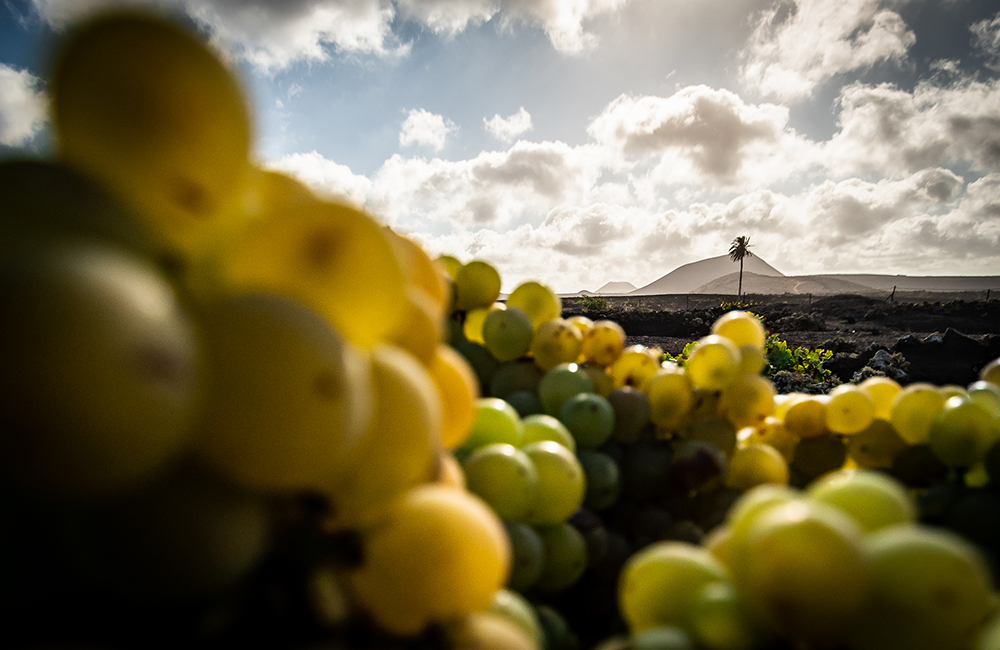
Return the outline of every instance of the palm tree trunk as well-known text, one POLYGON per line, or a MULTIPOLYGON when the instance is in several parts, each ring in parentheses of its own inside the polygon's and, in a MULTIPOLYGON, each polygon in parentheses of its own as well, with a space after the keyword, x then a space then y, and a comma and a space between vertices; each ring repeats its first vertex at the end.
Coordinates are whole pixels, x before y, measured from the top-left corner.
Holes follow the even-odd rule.
POLYGON ((743 260, 741 257, 740 262, 740 270, 738 286, 738 297, 741 297, 742 293, 742 286, 743 264, 743 260))

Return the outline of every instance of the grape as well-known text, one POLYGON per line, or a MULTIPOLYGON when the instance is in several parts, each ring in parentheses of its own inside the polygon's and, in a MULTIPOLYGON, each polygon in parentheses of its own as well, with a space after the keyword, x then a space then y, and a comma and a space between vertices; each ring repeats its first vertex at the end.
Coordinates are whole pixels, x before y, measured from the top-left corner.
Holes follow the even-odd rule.
POLYGON ((410 238, 386 228, 391 243, 402 266, 408 281, 428 296, 436 306, 436 313, 443 317, 449 311, 450 289, 449 282, 446 278, 446 272, 424 250, 420 245, 410 238))
POLYGON ((693 386, 687 373, 675 363, 667 362, 649 378, 644 391, 648 396, 650 419, 660 432, 671 433, 678 430, 693 406, 693 386))
POLYGON ((723 525, 727 531, 724 537, 714 541, 716 546, 714 553, 721 553, 720 557, 727 559, 726 565, 735 574, 743 569, 747 535, 759 516, 771 508, 799 499, 801 495, 799 491, 785 485, 770 483, 764 483, 746 490, 729 510, 723 525))
POLYGON ((387 233, 371 216, 347 205, 318 200, 307 204, 280 204, 232 238, 216 259, 213 272, 218 292, 249 291, 272 291, 298 299, 320 312, 350 341, 368 347, 388 338, 397 330, 407 311, 406 282, 402 268, 387 233))
POLYGON ((589 363, 584 363, 581 367, 586 374, 590 377, 594 387, 593 392, 605 398, 615 389, 614 381, 607 368, 594 365, 589 363))
POLYGON ((482 392, 485 392, 485 387, 489 386, 493 375, 499 366, 499 363, 493 355, 483 346, 472 342, 464 341, 454 346, 457 351, 463 356, 472 368, 476 376, 482 392))
POLYGON ((696 650, 696 647, 690 636, 684 629, 674 626, 658 626, 634 632, 630 637, 629 642, 630 650, 696 650))
POLYGON ((878 418, 874 420, 866 429, 859 433, 847 438, 847 450, 850 457, 859 467, 870 469, 890 469, 897 455, 907 447, 907 443, 898 434, 893 426, 885 419, 878 418))
MULTIPOLYGON (((575 315, 568 318, 567 320, 580 332, 581 336, 586 336, 586 334, 594 325, 594 321, 587 317, 582 315, 575 315)), ((584 359, 580 359, 578 362, 582 363, 584 359)))
POLYGON ((817 396, 801 395, 793 398, 784 405, 784 421, 789 433, 801 439, 816 437, 827 432, 826 423, 826 401, 817 396))
MULTIPOLYGON (((201 320, 209 373, 206 388, 206 401, 195 442, 198 458, 240 485, 271 490, 294 490, 318 485, 342 475, 346 459, 361 439, 372 418, 378 396, 373 392, 367 359, 363 352, 349 346, 318 314, 299 303, 271 294, 241 294, 206 305, 201 320)), ((437 395, 425 396, 426 386, 412 387, 426 403, 426 412, 415 423, 414 432, 420 432, 419 423, 429 427, 421 433, 427 437, 440 421, 437 395)), ((433 445, 425 439, 417 445, 429 451, 433 445)), ((414 381, 423 382, 426 374, 421 368, 414 381)), ((379 411, 389 407, 378 403, 379 411)))
POLYGON ((690 352, 685 367, 695 387, 711 390, 721 390, 738 376, 740 367, 739 349, 729 339, 716 335, 711 334, 698 340, 690 352))
POLYGON ((907 386, 901 390, 893 400, 890 417, 891 422, 899 435, 911 445, 927 442, 931 425, 946 401, 944 396, 934 385, 918 382, 907 386))
POLYGON ((847 435, 852 435, 862 431, 870 425, 875 416, 875 405, 868 393, 858 386, 851 384, 844 384, 834 388, 828 395, 829 399, 826 410, 826 426, 832 432, 847 435))
POLYGON ((608 455, 598 451, 588 450, 582 450, 576 454, 585 474, 586 490, 584 504, 587 508, 598 511, 604 510, 614 504, 617 500, 621 490, 621 473, 618 464, 608 455))
POLYGON ((789 469, 787 461, 775 448, 765 444, 749 444, 737 448, 730 459, 727 470, 725 482, 727 486, 745 490, 764 483, 787 484, 789 479, 789 469))
POLYGON ((657 542, 639 551, 630 558, 622 570, 618 588, 620 611, 631 631, 635 632, 663 625, 683 625, 690 617, 690 609, 700 590, 708 583, 728 580, 728 573, 723 565, 705 549, 681 542, 657 542))
POLYGON ((897 453, 893 460, 891 471, 893 477, 910 487, 930 487, 943 481, 947 476, 949 472, 948 468, 933 451, 928 444, 924 443, 905 447, 897 453))
POLYGON ((764 371, 768 364, 764 349, 748 344, 739 347, 740 361, 739 374, 748 375, 759 375, 764 371))
POLYGON ((372 529, 364 536, 364 563, 348 576, 358 600, 382 629, 395 634, 412 635, 421 631, 427 623, 483 610, 488 607, 494 593, 504 585, 510 566, 510 547, 504 527, 484 502, 474 495, 436 485, 423 485, 411 489, 384 511, 380 524, 372 529))
POLYGON ((765 328, 758 317, 751 313, 744 311, 730 311, 714 321, 710 329, 710 333, 728 338, 735 345, 739 347, 750 345, 760 349, 764 348, 766 336, 765 328))
POLYGON ((966 389, 961 386, 953 384, 946 384, 944 385, 938 386, 938 390, 944 395, 946 399, 956 396, 967 397, 968 395, 966 389))
POLYGON ((503 443, 510 444, 516 447, 522 445, 523 427, 519 415, 511 405, 499 398, 485 397, 477 400, 475 404, 475 418, 462 448, 471 451, 490 443, 503 443))
POLYGON ((912 522, 916 520, 916 508, 903 485, 883 474, 871 471, 841 470, 826 475, 809 486, 806 492, 807 497, 836 507, 850 515, 867 534, 891 525, 912 522))
POLYGON ((408 351, 426 365, 432 363, 438 346, 443 342, 445 321, 439 311, 439 306, 421 289, 412 285, 407 287, 403 319, 392 333, 388 335, 386 341, 393 343, 408 351))
POLYGON ((611 373, 614 383, 614 388, 632 387, 645 391, 647 382, 660 368, 660 363, 659 359, 662 353, 658 349, 650 348, 640 345, 634 345, 625 349, 619 358, 614 361, 611 366, 611 373))
POLYGON ((773 413, 776 390, 772 382, 768 379, 759 375, 739 375, 725 386, 721 391, 718 408, 720 413, 724 416, 737 428, 748 426, 759 426, 773 413))
POLYGON ((524 432, 522 438, 522 446, 534 442, 549 440, 562 445, 572 452, 576 452, 576 441, 569 429, 558 419, 546 414, 536 414, 525 417, 522 421, 524 432))
POLYGON ((457 448, 466 440, 475 416, 475 404, 479 396, 479 386, 473 370, 463 356, 451 347, 443 344, 437 346, 434 357, 428 369, 438 391, 442 408, 442 420, 441 439, 443 446, 449 449, 457 448))
POLYGON ((435 483, 463 490, 467 490, 467 484, 462 466, 456 457, 452 452, 443 449, 438 456, 438 471, 434 481, 435 483))
POLYGON ((558 365, 546 372, 539 385, 539 395, 546 413, 554 416, 558 416, 564 402, 575 394, 593 392, 593 382, 582 368, 575 363, 558 365))
POLYGON ((249 158, 252 133, 246 98, 235 77, 206 45, 186 30, 163 19, 132 13, 114 13, 86 22, 69 35, 57 55, 51 79, 53 121, 61 157, 93 177, 135 210, 151 234, 176 253, 201 253, 228 235, 244 220, 241 203, 251 175, 249 158))
POLYGON ((370 524, 390 502, 415 485, 432 480, 436 472, 436 463, 442 448, 440 435, 442 419, 439 397, 430 374, 417 360, 403 350, 388 344, 383 344, 371 350, 371 380, 376 408, 370 421, 354 448, 340 460, 343 469, 322 487, 332 502, 335 517, 330 526, 336 528, 370 524))
POLYGON ((541 537, 534 527, 522 522, 505 521, 504 523, 511 548, 512 555, 511 568, 507 583, 510 588, 523 592, 534 586, 542 572, 544 563, 544 547, 541 537))
POLYGON ((586 361, 602 367, 610 366, 623 352, 626 339, 626 335, 622 327, 613 321, 607 320, 601 320, 596 322, 583 333, 582 353, 586 361))
POLYGON ((995 420, 985 407, 965 396, 955 396, 948 399, 933 421, 928 434, 928 443, 937 456, 949 467, 970 467, 983 458, 987 450, 1000 436, 1000 431, 995 420))
POLYGON ((444 254, 437 257, 435 261, 443 270, 453 283, 462 264, 457 258, 451 255, 444 254))
POLYGON ((201 395, 198 373, 201 359, 193 329, 166 280, 148 262, 110 244, 54 243, 0 258, 0 353, 4 359, 0 376, 0 423, 6 433, 0 443, 0 466, 4 475, 21 484, 58 494, 81 496, 124 489, 158 473, 180 453, 188 442, 201 395))
POLYGON ((534 463, 538 476, 538 490, 535 502, 526 519, 528 523, 541 526, 558 524, 565 521, 582 505, 586 489, 584 472, 575 455, 565 447, 557 443, 545 440, 526 445, 521 449, 534 463))
POLYGON ((707 442, 696 440, 685 440, 675 447, 670 463, 670 482, 681 487, 687 492, 700 489, 710 481, 725 474, 727 463, 725 455, 715 446, 707 442))
POLYGON ((994 598, 985 563, 974 547, 957 536, 943 530, 909 525, 899 525, 885 528, 869 536, 864 546, 866 556, 872 568, 870 605, 863 619, 851 634, 851 646, 863 650, 955 650, 968 647, 976 631, 993 608, 994 598))
POLYGON ((537 498, 538 482, 538 474, 530 458, 520 450, 509 444, 495 443, 481 446, 465 459, 462 465, 466 478, 468 489, 482 498, 502 519, 515 521, 524 519, 537 498))
POLYGON ((536 281, 528 281, 520 284, 510 293, 506 301, 507 307, 516 307, 522 310, 531 318, 533 325, 536 329, 543 323, 560 316, 562 307, 560 298, 548 287, 536 281))
POLYGON ((537 326, 530 344, 530 350, 538 366, 544 370, 548 370, 558 365, 566 363, 575 363, 580 354, 582 338, 578 330, 564 319, 560 318, 554 318, 537 326))
POLYGON ((688 627, 699 645, 709 650, 750 650, 758 646, 756 642, 761 635, 747 603, 731 583, 726 581, 719 581, 705 584, 695 596, 690 606, 688 627))
POLYGON ((872 376, 859 383, 859 387, 867 393, 875 405, 875 417, 882 420, 890 420, 891 416, 892 404, 901 387, 897 381, 887 377, 872 376))
POLYGON ((1000 385, 985 381, 980 380, 972 383, 967 387, 967 391, 969 398, 987 410, 994 419, 1000 419, 1000 385))
POLYGON ((559 418, 570 431, 574 438, 578 447, 582 449, 594 449, 600 446, 609 439, 614 428, 614 409, 606 399, 593 393, 580 393, 566 400, 561 406, 559 418))
MULTIPOLYGON (((748 444, 765 444, 771 446, 781 454, 787 462, 791 462, 794 457, 795 450, 799 439, 789 432, 783 421, 773 416, 768 416, 759 428, 747 427, 736 433, 739 440, 748 444)), ((859 436, 853 436, 852 441, 859 436)))
POLYGON ((488 611, 499 614, 519 626, 531 637, 532 641, 540 647, 544 638, 544 633, 537 615, 530 602, 517 592, 509 589, 500 589, 494 594, 488 611))
POLYGON ((509 361, 523 356, 532 348, 533 334, 532 324, 529 317, 521 310, 515 307, 490 311, 482 325, 482 333, 486 348, 500 361, 509 361))
POLYGON ((687 423, 681 433, 680 437, 686 440, 699 441, 711 444, 719 450, 727 459, 737 447, 737 431, 729 421, 720 415, 706 415, 687 423))
POLYGON ((496 268, 487 262, 480 260, 473 260, 462 265, 454 276, 454 287, 456 298, 455 308, 462 310, 469 310, 481 307, 486 307, 494 303, 499 296, 501 285, 501 278, 496 268))
POLYGON ((1000 386, 1000 358, 997 358, 986 364, 981 370, 979 374, 980 380, 986 381, 998 386, 1000 386))
POLYGON ((545 634, 545 642, 543 646, 545 650, 578 650, 578 643, 575 635, 562 615, 550 605, 539 604, 536 609, 545 634))
POLYGON ((660 493, 667 485, 673 451, 669 445, 660 441, 641 441, 627 446, 620 462, 623 492, 632 498, 637 500, 649 498, 660 493))
POLYGON ((736 575, 738 586, 750 605, 781 634, 805 642, 823 643, 833 641, 859 616, 868 594, 870 570, 861 546, 861 531, 853 519, 831 506, 813 501, 795 500, 767 509, 756 517, 746 536, 744 552, 739 556, 745 564, 736 575))
POLYGON ((587 566, 586 543, 581 533, 566 521, 558 524, 539 526, 537 530, 542 540, 545 555, 542 572, 534 586, 541 591, 546 592, 561 591, 575 584, 581 577, 587 566))
POLYGON ((529 358, 502 362, 493 374, 489 386, 489 392, 491 396, 503 399, 514 392, 525 390, 537 394, 538 389, 543 373, 529 358))
POLYGON ((466 340, 485 346, 485 342, 483 332, 485 321, 488 315, 494 311, 502 311, 506 309, 505 303, 495 302, 487 307, 480 307, 468 310, 465 314, 462 326, 462 332, 466 340))
POLYGON ((612 435, 612 439, 623 444, 630 444, 637 441, 646 424, 650 422, 651 408, 649 399, 645 393, 628 385, 614 390, 608 394, 607 399, 614 409, 615 425, 612 435))
POLYGON ((464 617, 451 622, 448 630, 447 647, 453 650, 538 650, 540 645, 521 625, 504 614, 491 611, 481 611, 472 613, 464 617))
POLYGON ((541 414, 544 409, 537 392, 526 390, 517 390, 507 395, 504 399, 513 406, 522 418, 537 414, 541 414))
POLYGON ((801 440, 797 445, 791 465, 793 476, 798 478, 797 484, 807 483, 822 475, 842 467, 847 457, 847 449, 845 443, 838 437, 831 434, 826 434, 801 440))

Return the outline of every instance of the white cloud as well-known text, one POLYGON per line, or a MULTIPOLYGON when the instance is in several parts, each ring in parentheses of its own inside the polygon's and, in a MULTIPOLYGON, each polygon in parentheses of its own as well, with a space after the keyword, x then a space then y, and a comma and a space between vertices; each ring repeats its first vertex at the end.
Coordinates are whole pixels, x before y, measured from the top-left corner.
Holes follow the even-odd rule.
POLYGON ((831 167, 842 173, 869 172, 897 175, 925 168, 962 162, 982 171, 1000 171, 1000 80, 980 81, 965 79, 946 87, 922 82, 911 92, 886 84, 874 86, 853 84, 843 88, 840 97, 840 130, 827 145, 831 167))
POLYGON ((598 38, 584 29, 584 23, 604 14, 613 14, 626 6, 630 0, 503 0, 504 18, 510 21, 520 21, 540 25, 557 51, 567 54, 578 54, 594 47, 598 38))
POLYGON ((982 53, 986 59, 986 65, 994 70, 1000 70, 1000 12, 991 19, 979 21, 970 26, 970 30, 973 34, 973 46, 982 53))
POLYGON ((513 141, 516 137, 532 129, 532 121, 530 115, 522 105, 518 112, 504 118, 497 114, 492 118, 488 120, 484 118, 484 125, 487 131, 496 138, 506 143, 513 141))
POLYGON ((741 55, 746 59, 740 73, 746 83, 766 95, 773 95, 787 101, 801 100, 810 96, 816 87, 835 75, 866 68, 880 61, 902 59, 917 37, 907 28, 899 14, 884 7, 902 3, 909 0, 777 0, 771 8, 761 13, 757 20, 754 31, 741 55))
POLYGON ((440 115, 434 114, 424 109, 411 109, 402 125, 399 135, 399 144, 404 147, 416 145, 429 147, 436 152, 441 151, 445 146, 449 135, 459 129, 454 123, 440 115))
POLYGON ((42 129, 47 120, 47 97, 43 90, 41 80, 25 70, 17 70, 5 64, 0 64, 0 145, 13 146, 22 146, 31 141, 42 129))
POLYGON ((307 153, 300 153, 287 155, 267 164, 270 168, 290 174, 302 181, 320 195, 344 198, 355 205, 364 205, 370 198, 373 192, 373 183, 367 178, 353 173, 349 167, 330 161, 315 151, 307 153))

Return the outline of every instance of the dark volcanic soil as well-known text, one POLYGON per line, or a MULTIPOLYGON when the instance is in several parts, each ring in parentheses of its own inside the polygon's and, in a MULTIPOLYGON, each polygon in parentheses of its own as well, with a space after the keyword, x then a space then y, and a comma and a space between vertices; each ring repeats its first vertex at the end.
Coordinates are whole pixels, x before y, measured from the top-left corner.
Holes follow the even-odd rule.
POLYGON ((955 299, 951 296, 936 296, 937 300, 903 300, 854 295, 837 295, 817 297, 779 295, 745 297, 740 304, 731 296, 663 296, 584 298, 564 298, 564 316, 582 314, 594 320, 605 319, 615 320, 625 329, 629 343, 656 346, 671 354, 678 354, 687 343, 709 333, 711 322, 730 309, 743 307, 764 317, 765 327, 790 345, 831 350, 836 355, 827 365, 841 381, 849 381, 880 349, 902 356, 906 375, 897 378, 904 384, 917 381, 965 385, 974 381, 983 365, 1000 356, 1000 301, 955 299))

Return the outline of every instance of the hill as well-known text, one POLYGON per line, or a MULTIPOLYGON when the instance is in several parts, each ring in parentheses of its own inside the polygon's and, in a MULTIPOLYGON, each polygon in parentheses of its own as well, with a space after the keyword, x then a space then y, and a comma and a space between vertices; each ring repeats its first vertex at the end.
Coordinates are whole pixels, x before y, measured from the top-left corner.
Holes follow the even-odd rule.
POLYGON ((617 282, 609 282, 604 285, 593 293, 598 295, 623 294, 634 292, 636 288, 632 283, 625 281, 621 281, 617 282))
MULTIPOLYGON (((838 276, 823 275, 809 276, 771 276, 754 273, 749 273, 744 270, 742 288, 744 294, 858 294, 871 293, 874 288, 855 282, 849 281, 838 276)), ((690 293, 703 294, 737 294, 739 280, 739 272, 717 278, 695 289, 690 293)))
MULTIPOLYGON (((733 262, 727 254, 683 265, 660 278, 632 292, 631 295, 651 295, 688 293, 697 291, 702 287, 723 276, 739 272, 739 263, 733 262)), ((763 276, 786 277, 781 273, 757 256, 744 259, 744 291, 747 291, 746 282, 747 272, 763 276)))

